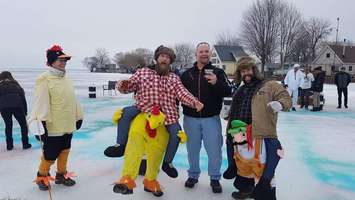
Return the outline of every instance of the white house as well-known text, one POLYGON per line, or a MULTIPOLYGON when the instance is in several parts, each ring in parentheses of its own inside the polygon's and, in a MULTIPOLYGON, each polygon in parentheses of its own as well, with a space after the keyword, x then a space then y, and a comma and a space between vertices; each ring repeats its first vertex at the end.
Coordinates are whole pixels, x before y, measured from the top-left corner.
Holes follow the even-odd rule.
POLYGON ((338 43, 337 45, 333 44, 325 44, 321 49, 319 54, 316 58, 312 63, 312 68, 318 67, 322 67, 322 70, 326 72, 326 75, 330 76, 336 72, 342 67, 345 67, 345 69, 349 74, 354 75, 355 75, 355 46, 343 43, 338 43))

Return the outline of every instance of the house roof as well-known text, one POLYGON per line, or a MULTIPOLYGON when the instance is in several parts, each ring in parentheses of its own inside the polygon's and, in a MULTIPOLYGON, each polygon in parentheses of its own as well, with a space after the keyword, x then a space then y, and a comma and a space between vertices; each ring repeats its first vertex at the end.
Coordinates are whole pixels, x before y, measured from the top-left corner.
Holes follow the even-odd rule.
POLYGON ((244 56, 248 56, 248 54, 244 52, 243 48, 240 46, 236 46, 218 45, 214 45, 214 47, 218 56, 222 62, 227 61, 236 61, 235 58, 238 57, 244 56))
POLYGON ((345 54, 343 57, 343 45, 329 45, 329 46, 336 54, 341 60, 344 63, 355 63, 355 46, 345 46, 345 54))

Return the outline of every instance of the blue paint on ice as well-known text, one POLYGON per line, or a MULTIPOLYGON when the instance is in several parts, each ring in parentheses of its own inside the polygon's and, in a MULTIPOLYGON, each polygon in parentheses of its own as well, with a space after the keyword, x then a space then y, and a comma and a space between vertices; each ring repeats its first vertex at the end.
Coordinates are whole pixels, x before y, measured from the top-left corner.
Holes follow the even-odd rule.
POLYGON ((297 124, 303 120, 296 117, 303 117, 306 115, 319 115, 319 117, 328 118, 340 118, 338 117, 355 119, 355 113, 345 112, 327 112, 321 115, 318 113, 306 112, 298 112, 291 115, 287 116, 284 122, 287 123, 288 131, 295 136, 297 141, 296 143, 300 145, 298 149, 302 158, 311 172, 320 182, 334 186, 339 188, 348 190, 355 191, 355 164, 350 162, 340 161, 328 159, 323 156, 318 154, 312 150, 312 139, 311 135, 308 130, 304 127, 300 128, 297 124))

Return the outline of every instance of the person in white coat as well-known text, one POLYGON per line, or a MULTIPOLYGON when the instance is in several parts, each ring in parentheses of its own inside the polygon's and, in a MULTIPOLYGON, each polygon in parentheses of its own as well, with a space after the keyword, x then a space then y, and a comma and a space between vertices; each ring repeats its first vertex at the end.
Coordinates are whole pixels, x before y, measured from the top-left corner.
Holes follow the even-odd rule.
POLYGON ((299 90, 302 76, 302 72, 299 70, 300 66, 299 64, 294 64, 291 70, 289 70, 284 80, 285 88, 286 86, 287 90, 292 98, 292 111, 296 111, 296 108, 295 108, 297 104, 299 90))
POLYGON ((302 72, 300 87, 301 88, 300 93, 300 100, 301 108, 305 107, 306 110, 308 110, 309 101, 309 97, 311 94, 311 90, 312 82, 314 81, 314 77, 312 73, 310 73, 310 70, 307 66, 304 71, 305 72, 302 72))

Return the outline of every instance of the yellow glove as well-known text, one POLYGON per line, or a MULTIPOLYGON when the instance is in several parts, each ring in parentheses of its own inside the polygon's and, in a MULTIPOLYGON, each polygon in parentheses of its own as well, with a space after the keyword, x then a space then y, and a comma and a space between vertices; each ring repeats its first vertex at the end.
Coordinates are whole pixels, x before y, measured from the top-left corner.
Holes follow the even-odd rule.
POLYGON ((120 120, 123 110, 124 109, 120 108, 116 110, 113 115, 112 119, 112 123, 115 125, 117 125, 119 120, 120 120))
POLYGON ((177 135, 180 139, 180 143, 186 143, 187 139, 188 139, 186 133, 184 131, 180 130, 177 135))

